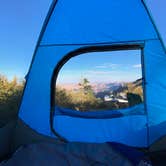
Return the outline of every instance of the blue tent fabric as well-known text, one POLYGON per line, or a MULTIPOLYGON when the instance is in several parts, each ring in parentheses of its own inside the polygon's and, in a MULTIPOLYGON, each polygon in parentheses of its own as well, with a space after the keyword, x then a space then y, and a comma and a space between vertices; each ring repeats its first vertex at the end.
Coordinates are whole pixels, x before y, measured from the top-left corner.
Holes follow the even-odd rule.
POLYGON ((59 0, 51 17, 42 39, 41 41, 41 45, 49 45, 78 44, 82 44, 89 43, 87 44, 96 43, 111 42, 143 40, 156 39, 157 37, 156 33, 150 21, 142 3, 141 4, 141 0, 124 0, 112 1, 106 0, 102 1, 96 0, 87 1, 65 0, 59 0), (123 30, 121 29, 123 26, 123 30))
POLYGON ((55 109, 53 121, 53 128, 64 137, 68 140, 72 141, 91 142, 102 142, 113 141, 136 147, 147 147, 162 136, 166 135, 166 104, 165 100, 166 88, 166 54, 156 29, 142 1, 140 0, 120 0, 116 1, 104 0, 101 1, 97 0, 58 0, 55 4, 49 18, 46 23, 41 34, 29 72, 20 109, 19 116, 25 123, 38 132, 47 136, 55 137, 52 132, 50 124, 50 112, 52 108, 51 101, 51 96, 52 90, 51 83, 56 68, 60 61, 71 53, 77 50, 91 47, 127 45, 130 46, 134 44, 141 45, 143 55, 144 87, 145 100, 144 101, 144 107, 138 105, 138 111, 132 114, 129 110, 122 110, 116 113, 116 117, 109 116, 105 118, 106 114, 104 112, 101 118, 95 117, 95 113, 90 117, 77 116, 71 114, 72 110, 61 110, 55 109))
POLYGON ((153 41, 149 41, 146 43, 145 52, 146 57, 145 55, 146 75, 146 79, 147 83, 146 90, 147 104, 148 118, 149 131, 150 129, 149 135, 150 139, 150 143, 154 142, 156 140, 156 136, 158 138, 165 135, 165 131, 166 131, 164 126, 166 119, 166 104, 165 100, 166 88, 166 74, 165 76, 166 68, 166 55, 164 51, 160 41, 159 40, 155 40, 153 41))
POLYGON ((146 117, 144 116, 127 116, 122 118, 104 119, 89 119, 77 118, 66 116, 55 116, 54 121, 54 127, 58 133, 59 133, 64 137, 65 137, 70 141, 89 142, 93 143, 94 142, 99 142, 99 143, 111 141, 126 144, 131 146, 146 147, 147 145, 147 141, 146 136, 147 138, 146 125, 146 117))
MULTIPOLYGON (((80 46, 67 47, 63 46, 59 47, 56 47, 42 47, 38 50, 37 54, 43 57, 41 58, 37 58, 33 65, 35 68, 36 72, 30 72, 29 79, 31 81, 30 86, 25 88, 31 88, 24 91, 28 92, 23 95, 27 95, 27 99, 22 101, 22 106, 28 111, 20 111, 20 116, 22 119, 26 119, 26 123, 32 128, 34 128, 34 125, 37 132, 52 136, 50 129, 50 90, 51 92, 50 82, 54 68, 56 64, 63 56, 66 50, 66 54, 76 49, 80 48, 80 46), (48 60, 48 52, 51 52, 50 57, 48 60), (42 67, 42 73, 39 65, 43 64, 42 67), (33 117, 31 110, 36 110, 33 113, 33 117), (40 100, 40 105, 39 103, 35 100, 40 100), (51 73, 48 69, 52 69, 51 73), (58 56, 54 56, 58 53, 58 56), (45 110, 41 113, 41 110, 45 110)), ((116 139, 122 143, 127 143, 128 145, 143 146, 143 147, 147 146, 146 131, 146 118, 145 114, 140 116, 132 117, 128 117, 120 118, 121 121, 108 119, 107 121, 101 119, 100 121, 96 119, 97 126, 91 130, 95 131, 98 125, 99 130, 100 131, 107 131, 114 130, 109 135, 114 138, 112 140, 109 136, 105 137, 104 136, 103 132, 97 132, 97 135, 99 135, 99 142, 112 141, 116 141, 116 139), (139 134, 138 130, 140 130, 142 137, 140 142, 137 138, 139 134), (131 143, 128 138, 127 133, 132 133, 131 143), (100 128, 99 125, 101 121, 104 121, 104 127, 100 128), (122 129, 121 133, 117 132, 120 127, 122 129), (111 136, 113 132, 116 136, 111 136), (138 127, 134 129, 134 126, 138 127), (140 120, 139 125, 137 124, 140 120), (121 137, 118 135, 121 134, 121 137), (142 128, 142 132, 140 129, 142 128), (107 122, 110 121, 110 123, 107 122)), ((75 118, 67 117, 66 120, 69 120, 73 123, 67 123, 70 121, 64 121, 64 116, 55 116, 55 124, 60 122, 60 132, 58 127, 57 129, 60 133, 61 129, 64 133, 68 128, 64 125, 80 126, 74 123, 75 118)), ((79 137, 87 138, 89 136, 80 134, 82 132, 77 133, 77 134, 73 131, 67 130, 68 135, 61 134, 69 139, 68 136, 74 138, 73 142, 77 140, 82 141, 79 137)), ((93 139, 88 141, 92 142, 97 140, 95 136, 96 135, 92 135, 93 139)), ((88 120, 83 123, 91 122, 96 121, 95 120, 88 120)), ((78 121, 79 124, 82 121, 78 121)), ((79 130, 79 128, 76 129, 79 130)), ((72 139, 69 140, 72 141, 72 139)), ((141 108, 142 111, 142 107, 141 108)))
POLYGON ((138 104, 138 105, 131 107, 130 107, 126 109, 111 110, 107 110, 101 111, 94 110, 91 112, 85 112, 83 113, 79 111, 71 110, 73 109, 64 108, 57 106, 55 108, 54 115, 52 116, 61 115, 66 115, 74 117, 90 118, 101 119, 116 118, 120 117, 133 115, 143 115, 145 114, 144 109, 144 104, 138 104))
POLYGON ((117 141, 121 143, 125 143, 131 146, 145 147, 147 146, 147 142, 146 137, 147 137, 146 118, 143 111, 142 112, 142 116, 140 113, 141 107, 144 108, 142 104, 139 105, 131 108, 130 108, 123 110, 113 111, 108 111, 110 110, 99 112, 100 111, 94 112, 88 112, 84 113, 78 112, 72 110, 56 107, 55 109, 54 122, 54 126, 58 132, 60 134, 65 137, 67 137, 68 140, 73 141, 80 141, 80 142, 84 141, 94 143, 92 142, 97 142, 101 143, 102 142, 117 141), (135 110, 135 115, 130 116, 130 112, 132 115, 135 110), (124 114, 123 115, 123 111, 126 113, 128 114, 124 114), (142 137, 140 140, 140 136, 142 137), (77 137, 74 136, 77 135, 77 137), (139 142, 139 144, 136 143, 139 142), (136 111, 139 110, 138 112, 136 111))

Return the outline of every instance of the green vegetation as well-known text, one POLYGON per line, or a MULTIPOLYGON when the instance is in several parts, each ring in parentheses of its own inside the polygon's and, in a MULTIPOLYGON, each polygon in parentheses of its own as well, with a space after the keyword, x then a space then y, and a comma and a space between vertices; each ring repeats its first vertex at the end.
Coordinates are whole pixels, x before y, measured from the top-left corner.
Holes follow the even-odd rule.
POLYGON ((131 83, 127 83, 122 87, 120 87, 116 90, 112 92, 109 91, 111 97, 111 92, 113 97, 111 101, 105 101, 104 98, 96 97, 96 94, 95 94, 91 85, 88 79, 84 78, 78 84, 79 88, 75 90, 66 90, 65 88, 58 86, 56 88, 56 92, 55 101, 58 106, 84 112, 84 111, 103 110, 114 110, 118 109, 127 108, 127 107, 142 103, 143 99, 142 85, 142 81, 141 79, 136 81, 136 82, 131 83), (125 100, 128 102, 124 102, 124 100, 120 95, 121 93, 126 94, 126 98, 125 100))
POLYGON ((102 103, 100 99, 96 98, 93 92, 91 85, 90 85, 88 80, 86 78, 80 81, 79 86, 80 87, 78 91, 68 91, 59 87, 56 88, 56 95, 55 100, 57 105, 61 107, 75 109, 73 110, 86 111, 88 110, 100 108, 101 106, 100 104, 102 103))
MULTIPOLYGON (((56 105, 60 106, 61 107, 68 108, 79 111, 83 111, 106 110, 110 110, 114 109, 114 110, 131 106, 142 103, 143 99, 142 87, 142 81, 140 80, 133 83, 128 83, 123 87, 122 87, 115 92, 111 93, 116 97, 121 93, 126 93, 127 97, 128 103, 121 103, 117 101, 104 101, 104 99, 99 97, 96 97, 96 95, 93 90, 93 88, 88 80, 89 79, 83 78, 78 85, 79 88, 75 90, 67 90, 61 87, 56 86, 56 96, 55 94, 56 105)), ((20 81, 15 77, 13 80, 9 81, 5 76, 1 75, 0 76, 0 126, 2 126, 7 123, 13 119, 17 117, 17 115, 24 85, 24 81, 20 81)))
POLYGON ((13 80, 9 81, 5 76, 1 75, 0 76, 0 126, 1 126, 5 124, 16 117, 17 115, 18 109, 20 102, 23 89, 24 83, 24 81, 17 81, 19 80, 15 77, 13 80))
POLYGON ((131 93, 139 95, 143 101, 143 94, 142 83, 142 79, 139 79, 137 80, 136 81, 132 83, 129 83, 125 86, 127 86, 127 93, 131 93))

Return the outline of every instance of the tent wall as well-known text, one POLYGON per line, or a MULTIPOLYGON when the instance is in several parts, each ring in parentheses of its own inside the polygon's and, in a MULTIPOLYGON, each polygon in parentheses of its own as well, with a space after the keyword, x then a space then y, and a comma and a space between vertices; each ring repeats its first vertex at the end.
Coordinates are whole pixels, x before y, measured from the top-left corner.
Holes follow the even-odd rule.
POLYGON ((51 89, 51 82, 55 67, 66 55, 75 50, 87 46, 113 45, 131 43, 144 43, 144 58, 145 68, 144 66, 146 83, 145 86, 145 102, 148 118, 145 115, 103 120, 92 120, 91 122, 85 119, 77 119, 67 115, 57 116, 54 119, 54 126, 60 134, 72 141, 89 141, 93 142, 115 141, 134 146, 147 146, 162 136, 166 134, 164 124, 166 120, 166 107, 164 98, 166 93, 166 75, 164 74, 166 70, 166 56, 163 49, 154 27, 141 1, 139 0, 129 0, 109 1, 111 0, 98 1, 94 0, 90 1, 86 0, 82 1, 70 0, 58 0, 45 30, 43 30, 44 34, 40 38, 32 65, 30 69, 19 114, 20 118, 28 125, 40 133, 45 135, 54 137, 50 129, 51 89), (82 126, 81 120, 82 122, 95 126, 88 131, 93 130, 97 127, 100 129, 95 133, 94 131, 94 138, 86 133, 87 126, 82 126), (72 131, 67 129, 67 124, 72 127, 74 126, 81 127, 84 132, 73 133, 77 130, 72 131), (101 135, 104 135, 104 138, 100 139, 101 135), (95 136, 99 136, 97 140, 95 136), (149 128, 147 131, 147 124, 149 128))
POLYGON ((116 1, 104 0, 103 1, 97 0, 90 0, 92 1, 84 0, 69 0, 58 0, 54 10, 51 16, 40 44, 43 45, 52 45, 75 44, 83 44, 113 42, 140 40, 153 39, 157 38, 157 35, 147 14, 141 0, 120 0, 116 1))
POLYGON ((146 42, 145 51, 145 55, 146 75, 146 100, 148 115, 149 135, 150 143, 152 143, 156 140, 162 136, 166 135, 166 126, 165 128, 166 122, 166 104, 165 100, 166 90, 166 55, 164 50, 159 40, 152 40, 154 41, 150 41, 146 42))

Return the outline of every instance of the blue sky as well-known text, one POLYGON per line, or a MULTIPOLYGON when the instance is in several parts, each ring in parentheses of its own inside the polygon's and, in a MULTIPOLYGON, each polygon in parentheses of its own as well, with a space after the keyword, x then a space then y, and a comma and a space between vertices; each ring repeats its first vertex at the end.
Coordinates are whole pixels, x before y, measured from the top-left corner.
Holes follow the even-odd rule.
POLYGON ((129 51, 116 51, 106 52, 88 53, 82 54, 78 56, 72 58, 62 67, 58 76, 57 84, 76 83, 81 82, 79 81, 83 78, 87 78, 91 83, 96 82, 108 82, 106 83, 113 82, 127 82, 134 81, 140 78, 142 78, 141 59, 141 51, 139 50, 133 50, 129 51), (85 60, 86 58, 86 62, 85 64, 85 60))
POLYGON ((52 1, 50 0, 4 0, 0 2, 0 73, 7 75, 10 79, 14 76, 20 77, 24 77, 28 70, 32 57, 38 37, 44 20, 48 11, 50 5, 52 1))
MULTIPOLYGON (((35 47, 42 25, 47 13, 52 0, 14 0, 16 1, 9 0, 5 0, 0 3, 0 62, 0 73, 5 74, 10 80, 14 76, 20 77, 24 77, 28 71, 29 67, 35 47)), ((165 7, 166 7, 166 0, 147 0, 148 6, 152 9, 152 14, 160 31, 162 38, 166 44, 166 23, 165 19, 166 13, 165 7)))

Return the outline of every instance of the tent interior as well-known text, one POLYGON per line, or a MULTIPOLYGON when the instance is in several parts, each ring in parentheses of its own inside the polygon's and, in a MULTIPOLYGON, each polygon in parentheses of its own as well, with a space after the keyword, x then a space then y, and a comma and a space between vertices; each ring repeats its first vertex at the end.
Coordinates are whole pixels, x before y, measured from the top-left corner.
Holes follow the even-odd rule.
POLYGON ((26 78, 26 82, 19 111, 17 118, 10 122, 1 126, 0 131, 0 159, 10 159, 3 164, 12 165, 12 158, 17 158, 17 153, 21 161, 26 160, 26 156, 17 149, 21 147, 25 150, 25 144, 30 152, 35 152, 36 144, 39 144, 37 160, 41 162, 42 156, 53 162, 57 161, 63 165, 67 165, 61 155, 68 156, 68 162, 75 166, 79 161, 83 165, 88 162, 99 164, 104 164, 113 163, 113 165, 130 165, 130 162, 123 156, 129 156, 129 160, 133 158, 137 160, 143 156, 148 156, 157 166, 166 163, 166 104, 165 100, 166 88, 166 49, 151 14, 145 1, 137 0, 120 0, 116 1, 104 0, 100 1, 96 0, 54 0, 44 23, 34 54, 30 68, 26 78), (52 152, 59 154, 57 157, 47 154, 52 152), (48 146, 42 145, 43 142, 50 143, 48 146), (123 153, 125 148, 130 154, 123 153), (16 151, 16 156, 11 155, 16 151), (136 153, 136 157, 131 156, 136 153), (80 157, 80 161, 75 159, 80 157), (114 149, 118 149, 115 153, 114 149))

